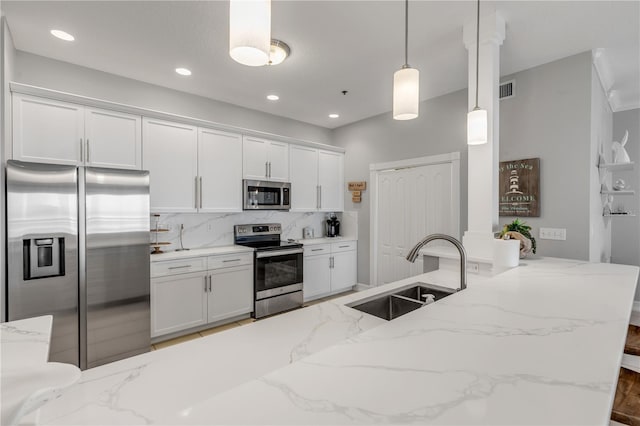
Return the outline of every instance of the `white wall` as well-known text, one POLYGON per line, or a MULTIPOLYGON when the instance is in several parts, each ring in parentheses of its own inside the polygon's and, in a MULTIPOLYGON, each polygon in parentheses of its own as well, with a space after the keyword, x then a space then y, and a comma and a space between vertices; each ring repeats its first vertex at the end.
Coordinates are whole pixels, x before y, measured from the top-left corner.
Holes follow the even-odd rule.
MULTIPOLYGON (((540 157, 540 218, 522 218, 533 227, 532 233, 538 244, 537 255, 589 260, 590 216, 591 173, 596 170, 591 155, 591 52, 585 52, 511 75, 502 77, 502 81, 515 79, 515 97, 501 101, 500 112, 500 161, 540 157), (543 240, 539 239, 539 227, 566 228, 567 241, 543 240)), ((514 217, 500 216, 500 224, 510 222, 514 217)))
POLYGON ((241 107, 135 80, 20 51, 16 53, 14 81, 22 83, 114 102, 211 121, 217 123, 320 143, 331 143, 331 130, 294 120, 241 107))
POLYGON ((9 83, 14 75, 15 51, 11 34, 5 20, 4 15, 0 20, 0 97, 1 101, 0 106, 0 185, 2 196, 0 196, 0 242, 0 284, 0 322, 4 322, 6 314, 5 309, 5 299, 6 295, 5 278, 5 244, 4 244, 6 232, 5 227, 5 198, 4 193, 5 159, 6 157, 4 147, 6 141, 10 140, 11 134, 11 129, 9 124, 11 121, 11 100, 9 94, 9 83))
MULTIPOLYGON (((611 161, 612 112, 605 93, 594 66, 592 66, 591 81, 591 114, 590 173, 590 195, 589 261, 594 262, 609 262, 611 257, 611 219, 603 217, 603 197, 600 193, 601 189, 601 173, 597 168, 599 153, 604 152, 607 159, 611 161)), ((610 176, 605 183, 611 188, 611 181, 610 176)))
MULTIPOLYGON (((612 235, 612 263, 626 264, 640 266, 640 109, 629 110, 613 113, 613 140, 620 141, 624 135, 625 130, 629 130, 629 139, 625 147, 631 159, 635 164, 634 169, 629 171, 621 171, 613 173, 613 180, 621 178, 637 192, 632 196, 618 196, 614 201, 614 209, 620 207, 624 210, 634 212, 638 217, 617 217, 611 219, 612 235)), ((640 302, 640 286, 636 290, 635 300, 640 302)))
MULTIPOLYGON (((461 164, 460 229, 465 230, 467 226, 467 155, 466 134, 467 90, 463 90, 420 103, 420 114, 418 118, 410 121, 394 121, 390 112, 363 120, 334 130, 333 135, 334 144, 345 148, 345 181, 367 181, 369 189, 369 164, 454 152, 461 151, 461 164)), ((370 189, 363 191, 361 203, 353 203, 348 192, 345 197, 345 209, 358 211, 358 283, 369 284, 370 262, 370 189)), ((424 235, 415 235, 416 243, 424 235)))

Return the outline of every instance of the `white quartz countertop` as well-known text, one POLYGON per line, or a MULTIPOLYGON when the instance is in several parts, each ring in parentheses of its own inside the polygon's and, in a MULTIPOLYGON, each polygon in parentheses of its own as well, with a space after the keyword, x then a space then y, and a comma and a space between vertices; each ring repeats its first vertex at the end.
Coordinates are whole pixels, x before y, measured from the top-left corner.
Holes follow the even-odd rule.
POLYGON ((253 252, 253 248, 237 245, 230 245, 228 246, 223 246, 204 248, 193 249, 182 251, 174 251, 157 254, 150 255, 151 262, 175 260, 213 255, 218 255, 248 252, 253 252))
POLYGON ((284 314, 204 338, 85 371, 81 380, 66 395, 41 409, 40 418, 43 424, 402 424, 608 424, 638 273, 637 267, 544 258, 522 260, 520 266, 493 277, 469 276, 469 288, 389 322, 362 313, 344 305, 416 281, 458 287, 456 272, 436 271, 284 314))
POLYGON ((0 324, 0 350, 2 365, 3 369, 11 369, 47 363, 48 359, 53 317, 51 315, 43 316, 9 322, 0 324))
POLYGON ((301 239, 295 240, 304 245, 311 245, 324 244, 340 242, 352 241, 356 241, 358 239, 351 237, 345 237, 340 236, 336 237, 330 237, 332 238, 327 237, 319 238, 305 239, 301 239))

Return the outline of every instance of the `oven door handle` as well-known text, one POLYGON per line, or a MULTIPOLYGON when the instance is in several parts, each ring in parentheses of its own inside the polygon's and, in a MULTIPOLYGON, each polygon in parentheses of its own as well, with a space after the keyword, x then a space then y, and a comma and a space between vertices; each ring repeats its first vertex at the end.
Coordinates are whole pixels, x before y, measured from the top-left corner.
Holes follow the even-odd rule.
POLYGON ((298 248, 300 249, 282 250, 268 251, 256 253, 256 259, 271 257, 286 255, 303 253, 303 248, 298 248))

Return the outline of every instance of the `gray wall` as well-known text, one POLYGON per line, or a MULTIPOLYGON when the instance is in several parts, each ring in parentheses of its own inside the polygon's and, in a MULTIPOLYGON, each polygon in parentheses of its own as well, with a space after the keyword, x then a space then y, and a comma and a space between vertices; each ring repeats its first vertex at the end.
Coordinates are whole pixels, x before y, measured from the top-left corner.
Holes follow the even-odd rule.
MULTIPOLYGON (((640 109, 629 110, 613 113, 613 140, 621 141, 625 131, 629 130, 629 138, 625 147, 631 159, 636 164, 632 171, 614 172, 613 179, 621 178, 637 192, 634 196, 618 196, 614 201, 614 209, 619 206, 625 210, 640 214, 640 109)), ((616 263, 640 266, 640 216, 628 217, 612 218, 612 262, 616 263)), ((640 286, 636 291, 635 300, 640 301, 640 286)))
POLYGON ((14 81, 22 83, 144 108, 201 119, 223 124, 295 138, 313 142, 331 144, 331 130, 294 120, 194 95, 64 62, 20 51, 17 50, 14 81))
MULTIPOLYGON (((417 119, 409 121, 394 121, 390 112, 363 120, 334 130, 333 135, 334 144, 346 148, 345 163, 345 181, 369 181, 369 164, 447 153, 457 151, 461 152, 461 179, 460 228, 463 232, 467 226, 467 156, 466 133, 467 91, 462 90, 420 103, 420 114, 417 119)), ((370 192, 368 188, 362 194, 362 203, 353 203, 349 194, 345 197, 345 210, 353 210, 358 212, 358 283, 369 284, 370 250, 370 192)), ((423 236, 416 236, 417 241, 423 236)))
MULTIPOLYGON (((587 52, 543 65, 508 76, 504 76, 501 81, 516 79, 515 97, 500 102, 500 161, 540 157, 540 218, 524 218, 533 228, 532 233, 538 244, 538 255, 589 260, 589 244, 590 172, 595 166, 590 163, 591 117, 591 53, 587 52), (538 238, 540 227, 566 228, 567 241, 543 240, 538 238)), ((510 222, 514 218, 502 216, 499 224, 510 222)))

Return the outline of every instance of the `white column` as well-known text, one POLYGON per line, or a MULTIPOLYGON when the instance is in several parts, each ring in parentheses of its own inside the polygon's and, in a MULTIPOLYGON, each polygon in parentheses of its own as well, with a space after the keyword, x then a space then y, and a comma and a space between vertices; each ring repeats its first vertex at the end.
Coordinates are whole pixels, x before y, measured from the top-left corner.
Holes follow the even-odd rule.
MULTIPOLYGON (((483 145, 468 146, 468 228, 463 237, 464 246, 470 255, 479 257, 492 258, 493 250, 493 232, 498 230, 498 179, 499 157, 499 107, 500 47, 505 37, 505 21, 498 15, 494 13, 481 19, 479 41, 479 82, 478 107, 487 110, 488 122, 488 143, 483 145)), ((475 105, 476 73, 476 21, 464 25, 463 34, 464 44, 468 51, 468 110, 471 111, 475 105)))

